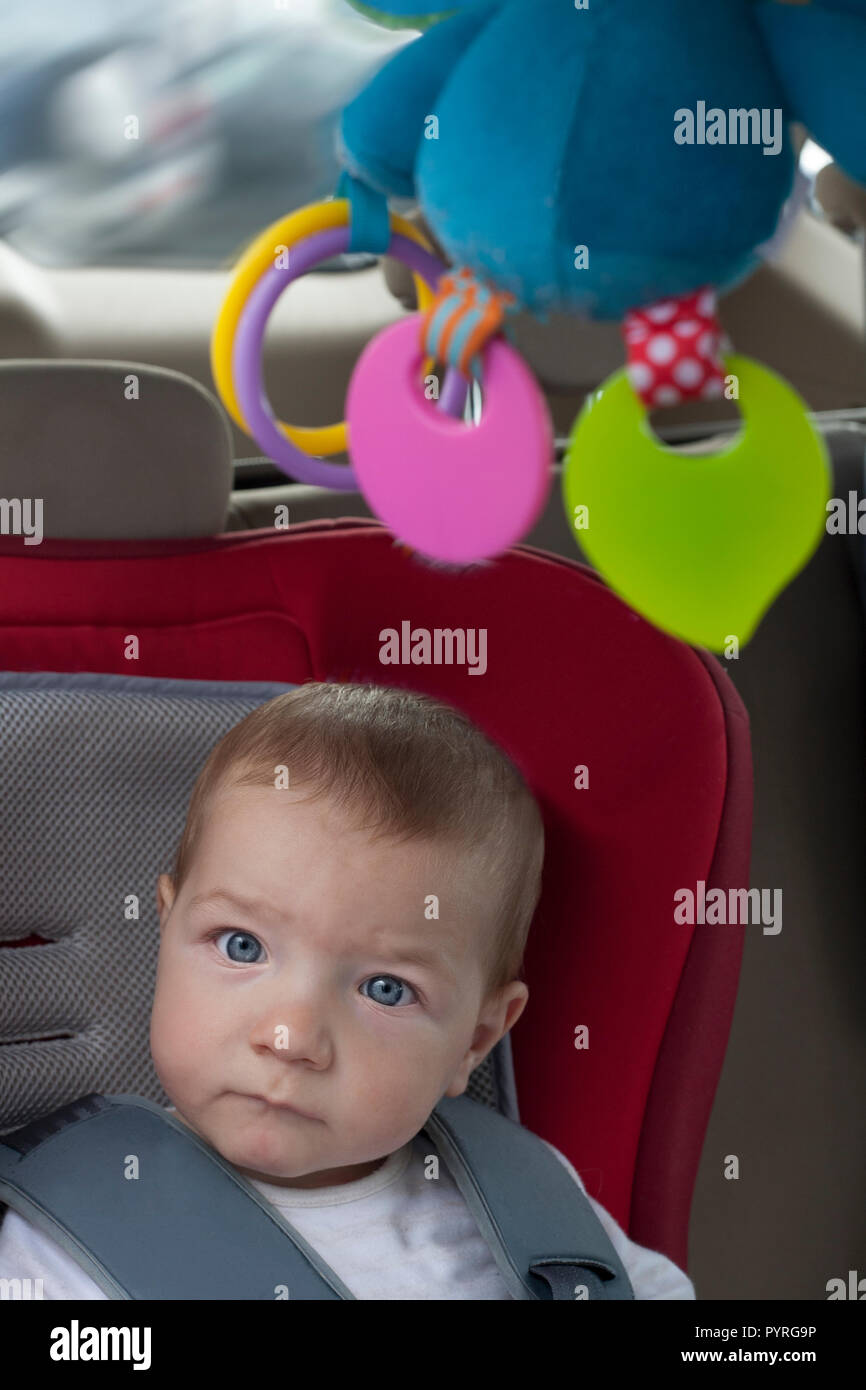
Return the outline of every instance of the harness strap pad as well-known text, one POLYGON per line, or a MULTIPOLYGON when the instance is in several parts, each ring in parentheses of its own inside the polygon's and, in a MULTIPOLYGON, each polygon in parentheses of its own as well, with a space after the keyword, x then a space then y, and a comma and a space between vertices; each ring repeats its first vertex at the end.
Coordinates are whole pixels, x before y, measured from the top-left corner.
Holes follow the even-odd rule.
MULTIPOLYGON (((94 1092, 2 1138, 0 1142, 0 1199, 57 1241, 111 1299, 323 1300, 355 1298, 336 1274, 292 1226, 208 1144, 159 1105, 135 1095, 100 1096, 94 1092)), ((634 1298, 628 1277, 588 1200, 540 1138, 489 1107, 466 1096, 442 1099, 424 1126, 470 1208, 513 1297, 519 1299, 634 1298)))

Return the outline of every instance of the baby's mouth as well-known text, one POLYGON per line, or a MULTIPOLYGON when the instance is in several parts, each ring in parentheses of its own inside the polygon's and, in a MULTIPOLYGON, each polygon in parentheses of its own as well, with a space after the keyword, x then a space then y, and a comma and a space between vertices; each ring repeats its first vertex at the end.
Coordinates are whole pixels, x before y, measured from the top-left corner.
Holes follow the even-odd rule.
POLYGON ((291 1103, 272 1100, 265 1096, 256 1094, 249 1097, 274 1109, 303 1118, 311 1120, 316 1118, 291 1103))

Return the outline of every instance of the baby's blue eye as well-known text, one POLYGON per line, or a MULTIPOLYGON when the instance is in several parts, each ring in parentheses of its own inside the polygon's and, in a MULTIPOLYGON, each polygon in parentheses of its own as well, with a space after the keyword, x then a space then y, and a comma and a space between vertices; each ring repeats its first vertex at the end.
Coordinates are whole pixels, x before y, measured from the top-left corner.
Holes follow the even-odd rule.
POLYGON ((262 949, 261 944, 252 934, 242 931, 222 931, 215 939, 218 944, 222 937, 228 937, 227 950, 229 958, 236 963, 258 963, 262 949))
POLYGON ((396 977, 388 975, 381 975, 364 982, 364 984, 371 984, 378 992, 367 996, 373 998, 375 1002, 387 1005, 393 1005, 404 1002, 403 995, 407 989, 414 995, 414 989, 396 977))

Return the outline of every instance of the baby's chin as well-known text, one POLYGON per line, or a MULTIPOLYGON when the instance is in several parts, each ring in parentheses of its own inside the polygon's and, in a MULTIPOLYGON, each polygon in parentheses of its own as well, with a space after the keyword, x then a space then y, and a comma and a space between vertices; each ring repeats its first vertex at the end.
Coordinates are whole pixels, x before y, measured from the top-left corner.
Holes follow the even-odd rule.
POLYGON ((300 1117, 291 1118, 274 1113, 250 1116, 233 1113, 219 1113, 224 1107, 217 1105, 183 1109, 178 1105, 171 1114, 242 1173, 266 1181, 291 1181, 315 1170, 315 1164, 310 1161, 309 1132, 317 1128, 321 1133, 323 1126, 314 1121, 300 1117))

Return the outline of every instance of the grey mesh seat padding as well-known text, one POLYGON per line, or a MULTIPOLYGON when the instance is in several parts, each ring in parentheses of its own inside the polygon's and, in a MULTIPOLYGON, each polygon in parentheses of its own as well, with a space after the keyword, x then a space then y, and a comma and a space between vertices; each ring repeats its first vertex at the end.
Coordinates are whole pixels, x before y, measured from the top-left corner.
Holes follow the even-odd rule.
MULTIPOLYGON (((8 943, 37 935, 49 943, 0 950, 0 1133, 11 1131, 89 1092, 137 1094, 166 1107, 169 1103, 150 1060, 149 1027, 159 941, 155 880, 170 868, 193 783, 209 752, 222 735, 256 706, 292 687, 262 683, 203 682, 87 674, 0 673, 0 938, 8 943)), ((468 1094, 518 1120, 508 1033, 470 1079, 468 1094)))

